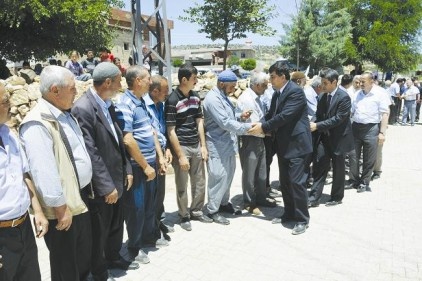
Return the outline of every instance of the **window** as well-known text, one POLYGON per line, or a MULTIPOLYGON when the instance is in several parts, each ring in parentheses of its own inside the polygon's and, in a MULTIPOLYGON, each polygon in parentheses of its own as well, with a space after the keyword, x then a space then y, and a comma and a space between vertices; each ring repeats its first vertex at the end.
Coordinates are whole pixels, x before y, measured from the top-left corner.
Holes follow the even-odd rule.
POLYGON ((124 50, 129 50, 129 43, 124 43, 124 50))

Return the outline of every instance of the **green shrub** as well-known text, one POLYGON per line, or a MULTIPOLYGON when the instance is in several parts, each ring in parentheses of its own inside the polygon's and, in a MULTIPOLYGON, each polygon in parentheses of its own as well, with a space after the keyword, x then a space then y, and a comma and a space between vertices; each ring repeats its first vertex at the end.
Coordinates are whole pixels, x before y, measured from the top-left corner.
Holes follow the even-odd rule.
POLYGON ((177 59, 179 58, 175 59, 172 61, 173 68, 174 67, 179 67, 183 64, 183 60, 181 59, 177 59))
POLYGON ((256 68, 256 60, 252 58, 248 58, 250 59, 246 59, 241 62, 241 66, 244 70, 249 71, 250 71, 256 68))

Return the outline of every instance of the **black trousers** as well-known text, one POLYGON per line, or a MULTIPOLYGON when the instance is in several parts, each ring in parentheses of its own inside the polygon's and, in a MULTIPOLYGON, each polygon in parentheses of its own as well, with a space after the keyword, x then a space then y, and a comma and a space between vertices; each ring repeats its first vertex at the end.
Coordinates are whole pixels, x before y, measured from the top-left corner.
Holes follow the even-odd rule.
MULTIPOLYGON (((50 258, 51 280, 54 281, 85 281, 89 274, 91 266, 92 239, 91 222, 89 211, 75 216, 73 216, 71 226, 68 231, 60 231, 56 229, 58 221, 57 219, 49 220, 49 230, 45 236, 44 235, 45 242, 50 253, 49 258, 50 258)), ((89 187, 86 187, 81 190, 81 196, 86 205, 89 206, 88 201, 88 191, 89 187)))
POLYGON ((356 158, 354 159, 350 159, 350 180, 356 183, 362 184, 369 185, 373 171, 376 160, 377 154, 378 140, 379 128, 379 124, 365 124, 353 123, 352 126, 355 144, 356 158), (359 174, 359 162, 361 155, 362 150, 363 154, 362 175, 359 174))
POLYGON ((0 228, 0 254, 2 257, 2 262, 3 266, 0 270, 0 281, 40 281, 41 277, 39 265, 38 261, 37 248, 32 227, 30 221, 29 214, 23 223, 16 227, 0 228))
POLYGON ((395 124, 397 121, 398 116, 397 111, 397 103, 399 102, 399 98, 397 97, 392 97, 393 101, 394 101, 394 105, 390 105, 390 111, 388 123, 391 125, 395 124))
POLYGON ((330 163, 332 162, 333 172, 333 179, 331 191, 331 200, 339 201, 343 199, 344 195, 345 175, 345 155, 337 155, 331 152, 331 148, 327 145, 320 143, 318 146, 318 150, 319 154, 318 161, 314 162, 313 168, 313 172, 314 182, 310 192, 309 201, 319 201, 321 197, 327 175, 331 167, 330 163))
POLYGON ((123 235, 123 221, 124 223, 123 214, 123 209, 120 198, 115 204, 106 204, 103 198, 97 198, 99 199, 89 200, 89 206, 92 228, 92 249, 91 270, 94 280, 107 280, 108 274, 107 270, 109 261, 114 261, 120 259, 120 255, 119 253, 122 245, 123 235))
POLYGON ((274 155, 275 155, 277 150, 276 147, 276 143, 275 139, 271 136, 265 136, 264 141, 265 150, 266 166, 266 188, 269 190, 271 182, 270 181, 270 167, 272 163, 274 155))
POLYGON ((285 217, 293 219, 297 222, 304 223, 308 223, 310 218, 307 205, 308 199, 306 186, 309 170, 309 165, 311 154, 309 154, 298 158, 286 159, 279 155, 278 156, 280 185, 284 204, 285 217))

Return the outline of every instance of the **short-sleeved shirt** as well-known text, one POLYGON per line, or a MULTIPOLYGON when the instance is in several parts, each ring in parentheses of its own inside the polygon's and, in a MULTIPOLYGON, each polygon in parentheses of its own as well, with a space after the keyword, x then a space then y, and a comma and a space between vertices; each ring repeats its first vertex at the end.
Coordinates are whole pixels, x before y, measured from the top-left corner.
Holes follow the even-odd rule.
MULTIPOLYGON (((130 90, 126 90, 124 94, 120 96, 116 104, 116 114, 121 128, 123 132, 131 133, 137 142, 139 148, 146 160, 150 164, 154 164, 156 160, 156 153, 154 137, 154 129, 152 125, 151 116, 150 116, 143 99, 138 99, 130 90)), ((132 159, 131 159, 132 165, 139 165, 132 159)))
POLYGON ((200 97, 194 92, 190 91, 188 97, 185 97, 181 91, 177 88, 172 92, 167 101, 165 107, 165 118, 167 127, 174 126, 180 145, 185 146, 191 146, 199 144, 199 137, 196 119, 203 118, 203 114, 202 110, 200 97))
POLYGON ((21 216, 27 212, 30 202, 29 193, 23 177, 24 173, 29 172, 28 162, 23 150, 17 138, 10 131, 7 126, 2 124, 0 127, 0 136, 5 147, 0 147, 0 221, 14 219, 21 216))
POLYGON ((160 102, 157 104, 154 103, 149 94, 148 94, 143 97, 143 99, 145 102, 147 109, 149 112, 152 118, 152 123, 157 133, 157 135, 161 148, 164 149, 167 147, 166 130, 166 123, 164 117, 164 103, 160 102))
POLYGON ((388 93, 387 94, 386 90, 374 84, 370 92, 366 94, 361 90, 357 93, 356 98, 352 103, 352 120, 357 123, 366 124, 380 123, 382 114, 389 112, 389 105, 391 104, 388 93))

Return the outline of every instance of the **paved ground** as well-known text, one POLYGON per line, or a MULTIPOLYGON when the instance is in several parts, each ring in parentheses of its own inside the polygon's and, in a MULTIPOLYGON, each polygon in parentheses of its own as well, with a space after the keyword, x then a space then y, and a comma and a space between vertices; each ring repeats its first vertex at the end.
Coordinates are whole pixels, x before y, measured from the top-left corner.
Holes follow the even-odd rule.
MULTIPOLYGON (((354 190, 347 190, 342 205, 328 208, 323 205, 310 210, 311 216, 310 226, 306 233, 298 236, 291 235, 291 230, 280 225, 271 225, 271 219, 282 213, 281 202, 280 207, 273 209, 263 209, 264 214, 260 216, 245 215, 230 218, 230 226, 193 222, 193 231, 185 232, 177 223, 174 178, 172 174, 168 176, 167 194, 165 204, 168 215, 168 223, 175 226, 175 233, 170 234, 172 239, 169 247, 158 249, 148 249, 151 262, 137 270, 128 272, 114 271, 117 280, 173 280, 243 280, 284 280, 288 281, 315 280, 354 280, 359 281, 422 280, 422 123, 412 127, 390 126, 387 132, 387 140, 384 146, 384 160, 382 177, 371 184, 372 192, 358 193, 354 190)), ((49 280, 48 252, 43 241, 38 240, 41 269, 44 280, 49 280)), ((239 204, 241 200, 241 169, 237 162, 237 170, 231 192, 233 202, 239 204)), ((271 179, 276 180, 278 176, 276 165, 272 168, 271 179)), ((324 192, 329 195, 330 186, 326 186, 324 192)))

